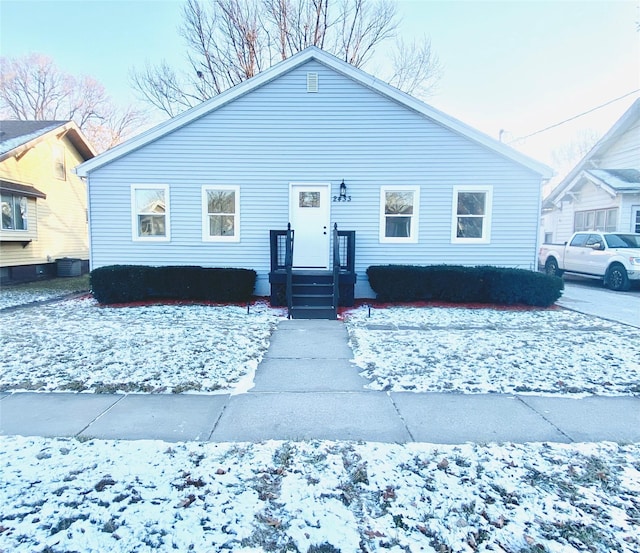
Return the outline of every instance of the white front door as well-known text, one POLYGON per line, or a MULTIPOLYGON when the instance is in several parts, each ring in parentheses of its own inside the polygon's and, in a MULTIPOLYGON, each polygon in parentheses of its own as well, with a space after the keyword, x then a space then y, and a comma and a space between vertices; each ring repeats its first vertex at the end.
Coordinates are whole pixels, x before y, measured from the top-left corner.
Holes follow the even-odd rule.
POLYGON ((290 189, 290 219, 292 228, 295 232, 294 237, 294 247, 293 266, 300 268, 321 268, 325 269, 329 267, 330 231, 330 184, 300 184, 292 183, 290 189))

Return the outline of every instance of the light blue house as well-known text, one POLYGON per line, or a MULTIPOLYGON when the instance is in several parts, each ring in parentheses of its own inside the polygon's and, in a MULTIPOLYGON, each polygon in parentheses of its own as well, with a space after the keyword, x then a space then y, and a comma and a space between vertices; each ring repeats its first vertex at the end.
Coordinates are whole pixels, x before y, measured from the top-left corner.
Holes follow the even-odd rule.
POLYGON ((91 268, 115 264, 174 265, 250 268, 257 271, 256 294, 277 296, 285 281, 287 224, 294 230, 293 273, 331 271, 336 250, 344 303, 373 295, 366 278, 366 267, 376 264, 482 264, 526 268, 535 268, 542 179, 550 176, 550 169, 327 53, 312 46, 218 96, 78 166, 77 173, 88 180, 91 268), (332 240, 334 226, 339 230, 335 247, 332 240))

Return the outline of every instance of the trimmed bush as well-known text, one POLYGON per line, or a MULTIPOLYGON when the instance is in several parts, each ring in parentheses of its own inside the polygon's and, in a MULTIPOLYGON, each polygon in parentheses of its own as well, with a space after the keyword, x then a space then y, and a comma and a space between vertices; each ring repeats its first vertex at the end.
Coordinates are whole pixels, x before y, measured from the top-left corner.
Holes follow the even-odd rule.
POLYGON ((449 265, 417 266, 408 265, 388 265, 384 266, 370 266, 367 270, 370 285, 376 294, 378 300, 387 302, 440 301, 459 303, 487 303, 507 305, 520 304, 545 307, 551 305, 561 296, 564 285, 562 279, 541 273, 520 269, 483 266, 472 267, 449 265))
POLYGON ((115 265, 95 269, 90 274, 91 289, 96 300, 102 304, 124 303, 154 299, 163 299, 226 302, 247 302, 252 297, 257 275, 255 271, 247 269, 223 268, 206 268, 191 266, 152 267, 131 265, 115 265))

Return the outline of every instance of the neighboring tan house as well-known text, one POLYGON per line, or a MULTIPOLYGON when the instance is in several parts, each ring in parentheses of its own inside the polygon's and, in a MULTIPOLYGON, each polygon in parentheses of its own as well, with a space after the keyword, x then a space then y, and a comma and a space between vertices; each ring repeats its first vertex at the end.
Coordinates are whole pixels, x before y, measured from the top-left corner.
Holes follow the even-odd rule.
POLYGON ((86 184, 71 170, 78 164, 94 157, 95 153, 75 123, 67 121, 9 121, 0 121, 0 185, 2 220, 0 232, 0 278, 3 283, 27 281, 56 275, 57 261, 63 257, 80 261, 75 264, 87 271, 89 258, 86 184))
POLYGON ((340 283, 350 282, 356 297, 372 297, 365 270, 372 264, 436 264, 493 265, 535 269, 542 180, 552 174, 549 168, 315 47, 310 47, 206 102, 80 165, 75 171, 88 181, 90 205, 91 268, 116 264, 173 265, 250 268, 257 271, 256 295, 267 295, 283 283, 284 235, 289 222, 295 232, 293 269, 325 271, 333 266, 332 230, 336 224, 341 238, 340 283))
POLYGON ((543 202, 542 227, 545 242, 563 243, 568 240, 575 231, 593 230, 640 233, 640 99, 637 99, 607 133, 587 154, 578 164, 552 191, 543 202))

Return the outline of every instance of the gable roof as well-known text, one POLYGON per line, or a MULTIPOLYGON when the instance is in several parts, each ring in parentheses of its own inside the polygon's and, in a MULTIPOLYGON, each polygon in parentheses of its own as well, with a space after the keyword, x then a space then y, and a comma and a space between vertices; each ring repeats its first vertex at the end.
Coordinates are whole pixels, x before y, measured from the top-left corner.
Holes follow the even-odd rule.
POLYGON ((640 120, 640 98, 638 98, 611 128, 592 148, 583 158, 551 192, 544 201, 543 207, 550 208, 556 203, 579 182, 582 176, 591 177, 602 180, 602 184, 613 183, 609 185, 615 196, 616 187, 623 188, 621 184, 615 184, 619 180, 627 182, 626 190, 630 187, 635 191, 640 189, 637 176, 630 173, 623 177, 622 172, 635 170, 615 169, 593 169, 590 163, 604 153, 616 141, 634 125, 640 120), (608 177, 602 173, 609 173, 608 177))
POLYGON ((311 60, 316 61, 328 67, 362 85, 383 95, 392 100, 477 143, 482 145, 544 177, 550 178, 553 172, 549 167, 526 156, 508 146, 376 78, 357 68, 314 46, 311 46, 249 79, 187 111, 180 114, 76 167, 75 171, 78 175, 83 176, 180 128, 214 111, 240 97, 272 81, 311 60))
POLYGON ((0 162, 12 156, 17 156, 53 135, 60 137, 65 135, 84 159, 89 160, 97 154, 74 121, 34 121, 12 120, 1 120, 0 125, 0 162))

